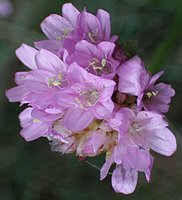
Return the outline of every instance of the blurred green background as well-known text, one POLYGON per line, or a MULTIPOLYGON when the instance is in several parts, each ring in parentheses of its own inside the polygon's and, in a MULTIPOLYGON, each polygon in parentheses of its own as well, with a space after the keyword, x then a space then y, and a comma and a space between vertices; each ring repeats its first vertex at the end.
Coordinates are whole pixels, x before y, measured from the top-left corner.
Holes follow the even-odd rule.
MULTIPOLYGON (((1 16, 0 21, 0 125, 0 200, 93 200, 117 200, 121 199, 142 200, 182 200, 182 105, 182 0, 95 0, 71 1, 78 9, 82 10, 85 5, 90 12, 95 14, 98 8, 102 8, 110 12, 112 24, 112 33, 119 35, 121 44, 130 41, 137 46, 137 52, 144 60, 149 69, 153 72, 159 71, 160 69, 165 70, 165 75, 160 79, 174 86, 176 91, 176 95, 173 99, 170 110, 167 117, 170 122, 170 127, 176 135, 178 142, 178 150, 174 156, 168 158, 155 154, 155 161, 153 169, 151 182, 147 184, 142 173, 140 176, 138 185, 134 194, 127 196, 120 194, 116 194, 112 189, 110 182, 110 176, 102 182, 99 181, 99 171, 83 161, 78 161, 78 159, 71 155, 67 155, 61 156, 57 153, 52 153, 46 139, 41 139, 28 143, 23 140, 19 135, 20 127, 18 119, 18 115, 23 108, 16 104, 9 104, 4 95, 4 91, 14 85, 14 73, 25 69, 15 56, 15 49, 19 47, 21 43, 27 43, 33 46, 33 42, 44 38, 39 26, 42 20, 51 13, 60 13, 62 4, 69 1, 53 0, 11 0, 14 8, 12 15, 6 18, 1 16)), ((88 160, 98 166, 102 164, 103 158, 97 159, 88 160)))

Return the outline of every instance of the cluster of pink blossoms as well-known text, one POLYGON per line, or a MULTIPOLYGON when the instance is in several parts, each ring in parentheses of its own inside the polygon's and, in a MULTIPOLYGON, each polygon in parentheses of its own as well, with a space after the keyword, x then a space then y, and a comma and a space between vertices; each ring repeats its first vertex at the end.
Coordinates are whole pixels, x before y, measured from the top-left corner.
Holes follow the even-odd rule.
POLYGON ((150 153, 150 149, 165 156, 170 156, 176 151, 176 139, 172 133, 168 128, 168 124, 164 119, 164 113, 168 112, 170 102, 175 93, 169 84, 161 83, 155 83, 164 72, 159 72, 153 76, 147 71, 140 57, 136 55, 130 59, 117 43, 117 36, 111 36, 110 14, 100 8, 95 16, 84 9, 81 13, 70 3, 65 3, 62 8, 62 16, 53 14, 44 19, 41 25, 42 30, 48 39, 46 40, 35 42, 35 48, 23 44, 16 50, 16 54, 23 64, 29 68, 29 71, 17 72, 15 78, 17 86, 7 90, 6 95, 11 102, 18 102, 29 105, 19 116, 22 128, 21 134, 27 141, 31 141, 41 137, 46 137, 50 142, 52 150, 63 154, 74 153, 81 158, 97 156, 104 153, 106 160, 100 171, 100 179, 103 180, 107 175, 112 164, 116 165, 112 173, 112 186, 116 192, 127 194, 132 193, 136 188, 138 176, 138 172, 144 172, 147 180, 149 182, 153 161, 153 157, 150 153))

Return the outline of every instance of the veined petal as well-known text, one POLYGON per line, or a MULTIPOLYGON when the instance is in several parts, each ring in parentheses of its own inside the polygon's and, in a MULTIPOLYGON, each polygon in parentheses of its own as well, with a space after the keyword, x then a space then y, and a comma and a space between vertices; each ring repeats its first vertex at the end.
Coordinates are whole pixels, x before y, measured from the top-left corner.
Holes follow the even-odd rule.
POLYGON ((159 72, 153 76, 151 78, 149 83, 149 87, 153 86, 155 83, 160 77, 161 76, 164 74, 164 71, 161 71, 159 72))
POLYGON ((37 53, 36 58, 36 62, 39 69, 49 71, 55 73, 59 73, 61 71, 66 71, 66 67, 62 60, 54 54, 48 51, 49 50, 42 49, 38 52, 40 53, 37 53))
POLYGON ((63 17, 69 21, 73 26, 74 27, 76 26, 77 18, 77 17, 80 12, 74 7, 72 3, 65 3, 62 8, 62 13, 63 17))
POLYGON ((67 76, 68 80, 72 83, 81 83, 79 82, 83 83, 87 81, 89 82, 93 82, 94 84, 94 80, 93 75, 90 74, 84 69, 75 63, 72 63, 69 67, 67 72, 67 76))
POLYGON ((31 114, 34 119, 38 119, 39 120, 48 122, 48 121, 52 122, 50 121, 56 121, 57 119, 62 117, 61 111, 57 114, 49 114, 47 113, 43 110, 41 110, 34 108, 31 113, 31 114))
POLYGON ((141 60, 138 56, 136 56, 132 58, 124 63, 118 68, 119 82, 118 90, 121 92, 129 94, 136 96, 140 95, 148 85, 149 81, 149 75, 146 70, 141 60))
POLYGON ((102 40, 108 40, 110 39, 111 29, 110 18, 110 14, 104 10, 100 9, 99 9, 97 13, 97 17, 99 20, 101 25, 102 31, 101 35, 100 37, 104 39, 102 40))
POLYGON ((25 127, 29 126, 32 122, 33 119, 31 115, 32 109, 33 108, 29 107, 27 108, 20 113, 19 118, 21 126, 22 127, 24 128, 25 127))
POLYGON ((97 46, 91 43, 86 41, 87 40, 82 40, 76 44, 76 51, 80 52, 85 53, 91 57, 91 58, 95 58, 93 57, 97 56, 97 58, 101 58, 105 56, 103 55, 102 51, 99 50, 97 46))
POLYGON ((27 88, 24 87, 24 85, 19 85, 21 86, 16 86, 6 91, 6 96, 10 102, 17 102, 21 101, 21 98, 28 92, 27 88))
POLYGON ((94 117, 93 113, 91 112, 83 109, 77 108, 72 108, 68 109, 64 116, 63 123, 66 128, 70 131, 74 132, 78 132, 81 131, 89 126, 89 124, 93 121, 94 117))
POLYGON ((114 171, 113 170, 112 179, 112 185, 114 190, 118 193, 129 194, 133 192, 134 192, 135 189, 137 184, 138 176, 138 172, 133 169, 124 169, 122 165, 117 165, 114 171))
POLYGON ((31 124, 27 127, 22 129, 20 133, 24 138, 26 141, 30 141, 34 140, 38 138, 46 135, 49 129, 49 125, 47 123, 39 121, 35 122, 31 122, 33 123, 31 124))
POLYGON ((38 52, 37 50, 25 44, 23 44, 16 50, 16 54, 17 56, 24 65, 31 69, 37 69, 37 66, 35 62, 35 56, 38 52))
POLYGON ((50 40, 61 40, 65 33, 66 32, 70 32, 71 29, 72 31, 72 25, 64 18, 56 14, 52 14, 45 18, 41 24, 41 28, 42 30, 45 34, 50 40))
POLYGON ((111 42, 101 42, 98 44, 98 48, 99 46, 103 51, 105 55, 105 56, 109 57, 112 56, 115 46, 115 44, 111 42))
POLYGON ((35 47, 39 50, 43 49, 47 49, 48 50, 56 55, 57 55, 57 53, 61 47, 61 43, 60 41, 52 40, 44 40, 40 41, 34 42, 35 47))
POLYGON ((17 85, 19 85, 23 84, 24 80, 26 77, 28 73, 29 72, 16 72, 15 77, 15 81, 17 85))
POLYGON ((114 162, 114 161, 112 153, 111 155, 106 161, 102 167, 100 171, 100 180, 103 180, 107 175, 111 166, 114 162))
POLYGON ((108 101, 103 104, 102 104, 98 102, 94 109, 94 113, 96 118, 100 119, 104 119, 108 118, 111 114, 114 108, 114 104, 111 100, 109 101, 108 101))
MULTIPOLYGON (((89 33, 94 33, 97 38, 99 35, 100 29, 101 31, 101 26, 99 21, 97 17, 96 17, 92 14, 85 11, 84 11, 80 14, 78 24, 81 29, 83 32, 88 34, 89 33)), ((96 42, 93 37, 92 39, 91 37, 91 41, 93 39, 94 41, 95 42, 96 42)))
POLYGON ((177 146, 176 139, 171 131, 167 128, 162 128, 160 129, 152 130, 150 133, 148 140, 150 148, 156 152, 166 156, 171 156, 176 150, 177 146))

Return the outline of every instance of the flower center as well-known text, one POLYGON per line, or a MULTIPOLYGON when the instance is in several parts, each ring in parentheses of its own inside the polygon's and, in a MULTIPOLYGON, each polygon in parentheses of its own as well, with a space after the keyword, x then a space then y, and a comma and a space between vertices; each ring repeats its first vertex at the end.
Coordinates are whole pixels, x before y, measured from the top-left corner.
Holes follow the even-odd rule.
POLYGON ((88 37, 92 43, 97 43, 98 37, 98 33, 96 32, 88 32, 87 36, 88 34, 88 37))
POLYGON ((142 129, 142 128, 137 122, 133 122, 131 125, 130 129, 129 130, 130 135, 132 136, 133 135, 140 134, 140 132, 142 129))
POLYGON ((144 98, 150 99, 151 97, 155 96, 160 92, 156 91, 149 91, 144 94, 144 98))
POLYGON ((77 88, 76 92, 79 94, 78 97, 75 98, 76 102, 81 108, 86 109, 89 107, 94 106, 97 102, 99 98, 99 94, 97 90, 95 89, 91 89, 84 91, 83 91, 79 88, 77 88))
POLYGON ((62 35, 61 36, 57 35, 56 31, 55 33, 55 36, 57 41, 58 41, 62 40, 67 37, 70 32, 70 30, 65 28, 65 29, 62 30, 62 35))
POLYGON ((57 76, 48 78, 47 81, 48 88, 49 87, 53 87, 51 86, 60 87, 65 87, 67 83, 67 81, 64 77, 64 75, 61 71, 57 76))
POLYGON ((104 74, 108 74, 112 72, 111 71, 108 66, 107 60, 104 58, 100 61, 96 58, 93 58, 92 61, 89 61, 88 71, 95 75, 100 76, 104 73, 104 74))

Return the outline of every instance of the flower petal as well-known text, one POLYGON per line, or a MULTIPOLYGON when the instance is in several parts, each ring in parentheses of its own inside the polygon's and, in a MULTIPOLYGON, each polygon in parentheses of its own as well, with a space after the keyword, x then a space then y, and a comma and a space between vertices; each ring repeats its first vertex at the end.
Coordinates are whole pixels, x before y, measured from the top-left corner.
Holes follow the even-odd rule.
POLYGON ((112 179, 112 185, 115 191, 116 192, 125 194, 129 194, 133 192, 134 192, 135 188, 136 188, 138 176, 138 172, 133 169, 124 169, 122 165, 117 165, 114 171, 113 170, 112 179))
POLYGON ((121 65, 118 69, 119 81, 119 85, 118 87, 119 91, 125 93, 137 96, 141 94, 148 85, 149 81, 149 74, 147 73, 145 68, 141 60, 138 56, 135 56, 121 65))
POLYGON ((19 118, 21 126, 22 127, 24 128, 25 127, 29 126, 32 122, 33 119, 31 115, 32 109, 33 108, 29 107, 27 108, 20 113, 19 118))
POLYGON ((54 54, 45 49, 41 49, 39 52, 38 54, 37 52, 36 58, 36 62, 39 69, 49 71, 55 73, 59 73, 61 71, 66 71, 66 67, 62 60, 54 54))
POLYGON ((97 13, 97 17, 99 20, 101 25, 102 31, 101 35, 102 34, 100 37, 104 39, 102 40, 107 40, 107 42, 110 38, 111 30, 110 18, 110 14, 104 10, 100 9, 99 9, 97 13))
POLYGON ((101 42, 98 44, 98 48, 99 46, 103 51, 106 57, 108 57, 112 56, 115 46, 115 44, 111 42, 101 42))
POLYGON ((65 31, 69 31, 73 29, 71 24, 64 18, 56 14, 52 14, 45 18, 41 24, 41 28, 42 30, 45 34, 50 40, 61 40, 64 35, 65 35, 65 31))
POLYGON ((10 102, 17 102, 21 101, 22 97, 28 92, 27 88, 26 88, 22 85, 18 86, 17 86, 10 89, 6 91, 6 96, 10 102))
POLYGON ((164 71, 161 71, 155 74, 155 75, 151 77, 149 85, 149 87, 153 86, 155 83, 160 77, 161 76, 163 75, 164 71))
POLYGON ((111 166, 114 162, 113 155, 112 155, 108 158, 107 158, 106 162, 105 162, 100 171, 100 180, 103 180, 107 175, 111 166))
POLYGON ((46 49, 55 54, 56 55, 57 55, 59 50, 61 47, 61 43, 60 41, 52 40, 44 40, 40 41, 34 42, 35 47, 39 50, 42 49, 46 49))
POLYGON ((74 27, 76 26, 77 18, 77 17, 80 12, 74 7, 72 3, 65 3, 62 8, 62 13, 63 17, 69 21, 73 26, 74 27))
POLYGON ((37 69, 37 66, 35 62, 35 55, 36 55, 38 51, 35 49, 25 44, 23 44, 16 50, 16 54, 17 56, 21 61, 24 65, 31 69, 37 69))
POLYGON ((150 148, 156 152, 166 156, 171 156, 176 150, 177 146, 176 139, 172 132, 167 128, 162 128, 160 129, 152 130, 149 137, 149 144, 150 148))
POLYGON ((63 124, 68 130, 73 132, 77 132, 81 131, 89 126, 92 121, 93 121, 94 117, 92 113, 92 112, 83 109, 77 108, 71 108, 69 109, 68 109, 64 116, 63 123, 63 124))
POLYGON ((27 127, 21 130, 20 134, 23 136, 26 141, 31 141, 39 138, 40 137, 45 136, 49 129, 49 125, 47 123, 43 122, 34 122, 27 127))

